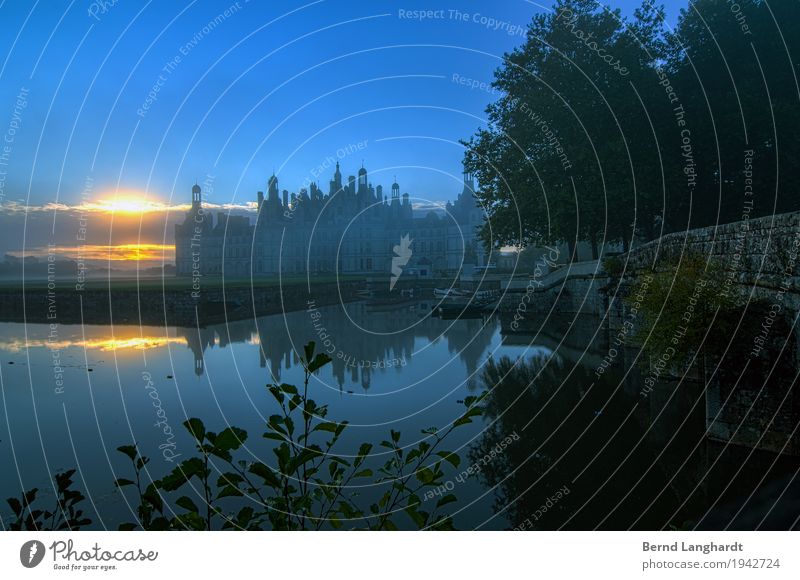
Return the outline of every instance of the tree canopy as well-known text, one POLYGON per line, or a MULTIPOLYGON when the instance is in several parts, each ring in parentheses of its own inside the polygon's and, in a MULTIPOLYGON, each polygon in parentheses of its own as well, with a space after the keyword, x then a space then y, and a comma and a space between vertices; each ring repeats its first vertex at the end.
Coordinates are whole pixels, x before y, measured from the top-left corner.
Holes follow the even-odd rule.
POLYGON ((629 19, 590 0, 558 0, 552 10, 533 18, 524 44, 506 55, 493 83, 502 96, 487 107, 488 122, 466 142, 465 164, 478 180, 478 195, 490 218, 482 233, 487 243, 505 245, 588 241, 598 256, 604 244, 621 243, 626 250, 634 239, 650 240, 664 233, 799 209, 796 131, 799 93, 795 67, 800 4, 742 0, 736 4, 711 0, 696 0, 682 10, 675 31, 665 24, 663 7, 645 0, 629 19))

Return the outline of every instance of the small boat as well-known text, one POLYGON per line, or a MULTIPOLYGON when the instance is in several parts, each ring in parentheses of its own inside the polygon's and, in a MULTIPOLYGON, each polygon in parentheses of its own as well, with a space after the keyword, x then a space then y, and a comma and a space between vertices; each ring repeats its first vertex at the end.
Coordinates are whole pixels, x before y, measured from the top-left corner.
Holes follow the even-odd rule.
POLYGON ((473 300, 466 302, 462 301, 454 302, 444 302, 437 306, 434 311, 437 316, 445 320, 462 319, 481 318, 492 310, 492 306, 496 303, 496 300, 479 301, 473 300))
POLYGON ((434 296, 437 297, 442 298, 463 297, 468 295, 468 294, 460 290, 452 288, 447 289, 443 289, 435 288, 434 291, 434 296))

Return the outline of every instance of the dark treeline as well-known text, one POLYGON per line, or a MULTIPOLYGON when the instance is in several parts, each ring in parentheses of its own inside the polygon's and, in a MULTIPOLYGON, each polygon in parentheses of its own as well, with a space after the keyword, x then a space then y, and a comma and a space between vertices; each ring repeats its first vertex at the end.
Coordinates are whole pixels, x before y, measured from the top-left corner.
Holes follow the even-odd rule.
POLYGON ((585 240, 598 252, 604 243, 619 242, 627 249, 633 239, 650 240, 664 233, 795 210, 800 206, 797 133, 800 128, 800 96, 795 68, 800 37, 800 3, 794 2, 695 0, 683 9, 674 31, 664 21, 664 9, 646 0, 629 20, 588 0, 559 0, 550 12, 533 18, 525 44, 506 55, 493 83, 503 96, 488 107, 489 124, 467 142, 466 163, 478 178, 481 199, 490 217, 483 236, 493 245, 585 240))

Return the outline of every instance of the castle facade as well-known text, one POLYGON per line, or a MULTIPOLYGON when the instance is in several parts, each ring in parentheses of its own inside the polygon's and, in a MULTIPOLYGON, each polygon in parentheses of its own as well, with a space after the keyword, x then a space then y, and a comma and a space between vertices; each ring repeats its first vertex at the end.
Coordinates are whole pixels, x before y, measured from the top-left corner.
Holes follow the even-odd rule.
POLYGON ((254 222, 250 217, 218 212, 214 215, 203 208, 201 188, 196 184, 192 189, 192 204, 183 221, 175 226, 176 271, 179 276, 224 276, 228 278, 241 278, 296 274, 335 274, 389 276, 398 259, 398 249, 406 255, 399 257, 406 272, 420 276, 433 276, 457 271, 466 266, 485 266, 485 251, 477 236, 486 215, 476 200, 472 175, 465 174, 462 191, 454 203, 448 202, 443 212, 431 211, 422 216, 413 209, 408 193, 400 194, 400 184, 393 182, 389 195, 385 195, 382 186, 373 187, 364 166, 344 183, 338 162, 327 195, 315 184, 297 194, 279 190, 277 177, 273 175, 268 181, 267 194, 258 191, 256 216, 254 222))

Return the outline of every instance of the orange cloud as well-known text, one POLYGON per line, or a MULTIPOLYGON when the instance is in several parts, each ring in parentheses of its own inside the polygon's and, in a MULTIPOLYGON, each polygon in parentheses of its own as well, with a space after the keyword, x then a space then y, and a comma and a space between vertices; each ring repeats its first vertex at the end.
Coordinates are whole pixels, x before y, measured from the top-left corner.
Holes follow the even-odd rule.
POLYGON ((24 251, 9 252, 10 255, 17 257, 47 257, 51 252, 59 256, 74 259, 80 258, 84 260, 103 261, 143 261, 160 262, 164 260, 173 261, 175 252, 174 245, 167 245, 143 243, 137 244, 102 245, 89 244, 82 246, 57 246, 53 248, 31 248, 24 251))
POLYGON ((19 352, 27 348, 48 348, 57 350, 74 347, 82 347, 86 349, 98 350, 108 352, 128 349, 137 350, 147 350, 164 347, 170 344, 186 345, 186 339, 174 337, 138 336, 127 338, 97 338, 82 340, 61 340, 39 339, 0 341, 0 349, 12 352, 19 352))

